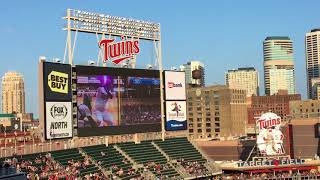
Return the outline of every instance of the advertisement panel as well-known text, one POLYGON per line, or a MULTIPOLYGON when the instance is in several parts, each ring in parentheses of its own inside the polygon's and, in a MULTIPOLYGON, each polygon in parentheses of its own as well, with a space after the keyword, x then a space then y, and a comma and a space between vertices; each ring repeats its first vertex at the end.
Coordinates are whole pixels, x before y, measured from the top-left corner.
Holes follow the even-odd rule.
POLYGON ((48 62, 44 62, 43 65, 43 76, 44 96, 44 100, 47 101, 71 101, 72 96, 71 87, 71 65, 67 64, 56 63, 48 62))
POLYGON ((45 139, 54 139, 69 138, 73 136, 72 115, 72 101, 71 78, 71 73, 72 69, 70 64, 66 64, 49 62, 41 61, 39 64, 39 83, 40 119, 44 119, 40 123, 43 128, 45 136, 45 139))
POLYGON ((90 136, 109 135, 160 131, 161 124, 160 89, 159 71, 149 70, 127 69, 98 67, 78 66, 76 67, 77 75, 77 93, 78 125, 78 136, 90 136))
POLYGON ((72 137, 73 132, 72 117, 72 103, 70 102, 46 102, 46 124, 45 122, 46 130, 46 139, 51 139, 68 138, 72 137))
POLYGON ((185 72, 183 71, 165 71, 165 99, 168 100, 186 100, 186 95, 185 76, 185 72))
POLYGON ((284 137, 283 133, 281 131, 281 117, 273 113, 268 112, 268 113, 263 114, 256 122, 257 128, 258 129, 257 144, 259 150, 262 155, 270 156, 275 155, 281 155, 285 153, 283 145, 283 141, 284 137))
POLYGON ((187 128, 186 106, 186 101, 166 101, 166 130, 169 131, 182 130, 186 130, 187 128))

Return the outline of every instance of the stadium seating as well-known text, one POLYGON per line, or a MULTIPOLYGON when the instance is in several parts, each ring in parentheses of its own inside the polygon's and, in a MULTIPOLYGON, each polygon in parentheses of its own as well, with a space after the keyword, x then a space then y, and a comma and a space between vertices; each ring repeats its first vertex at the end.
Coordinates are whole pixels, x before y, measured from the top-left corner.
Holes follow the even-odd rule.
POLYGON ((82 148, 87 155, 91 156, 93 160, 97 162, 101 161, 101 166, 107 170, 107 171, 111 171, 113 174, 117 174, 116 173, 113 167, 115 167, 115 166, 119 169, 123 169, 123 174, 124 175, 120 176, 120 179, 128 180, 130 179, 142 175, 138 172, 130 175, 128 173, 130 169, 133 170, 132 163, 121 154, 111 145, 107 147, 108 146, 102 145, 96 145, 98 146, 94 146, 84 147, 82 148), (105 154, 103 157, 101 152, 105 154))
MULTIPOLYGON (((53 158, 61 164, 61 165, 66 166, 69 164, 68 161, 73 160, 74 162, 78 161, 82 162, 84 161, 84 157, 80 154, 78 149, 77 148, 73 148, 73 149, 64 150, 56 151, 51 152, 53 158)), ((93 173, 91 174, 100 172, 99 168, 94 165, 95 164, 90 164, 90 165, 85 168, 85 169, 81 167, 79 171, 80 171, 80 176, 82 177, 88 174, 93 173)))
MULTIPOLYGON (((24 161, 28 161, 32 162, 32 166, 36 167, 37 168, 39 169, 35 172, 39 173, 41 172, 40 167, 45 165, 45 163, 44 162, 38 163, 35 162, 35 159, 38 157, 45 156, 45 153, 37 153, 35 154, 30 154, 22 156, 18 156, 17 158, 19 162, 24 161)), ((28 173, 29 171, 27 169, 23 169, 24 172, 28 173)))
MULTIPOLYGON (((41 173, 41 167, 45 166, 45 163, 43 162, 37 163, 36 160, 37 159, 41 158, 39 157, 44 157, 46 153, 34 153, 36 154, 31 154, 15 156, 10 157, 6 158, 1 158, 0 161, 1 162, 5 161, 7 159, 11 159, 16 158, 18 162, 27 161, 31 162, 33 167, 37 168, 38 169, 34 172, 37 173, 41 173)), ((21 168, 21 171, 27 173, 31 172, 30 171, 30 169, 26 168, 21 168)))
POLYGON ((206 161, 207 161, 197 149, 189 142, 187 138, 172 138, 168 139, 164 140, 166 141, 158 140, 157 140, 153 142, 157 145, 168 155, 171 160, 175 160, 181 164, 182 166, 189 175, 190 176, 198 176, 200 175, 205 176, 210 175, 210 171, 212 171, 211 169, 209 170, 206 166, 206 161))
POLYGON ((169 164, 168 165, 166 157, 161 154, 151 143, 151 141, 144 141, 139 144, 129 143, 124 143, 117 145, 135 161, 139 164, 143 164, 145 167, 148 166, 150 171, 158 177, 162 176, 166 177, 179 177, 179 173, 169 164), (156 168, 150 167, 149 167, 151 163, 162 166, 161 167, 161 169, 160 173, 156 173, 156 168))
POLYGON ((193 161, 202 162, 206 162, 206 161, 202 156, 200 152, 186 139, 188 138, 169 138, 171 139, 167 139, 164 141, 160 140, 156 140, 154 141, 168 156, 172 159, 177 159, 175 160, 183 159, 187 161, 193 161))
MULTIPOLYGON (((207 170, 206 159, 203 158, 200 152, 185 138, 172 138, 164 140, 143 141, 138 144, 131 142, 107 145, 99 145, 55 151, 50 152, 53 159, 53 163, 57 162, 65 168, 70 167, 68 168, 76 167, 78 171, 76 172, 81 178, 91 174, 93 174, 106 178, 102 172, 106 173, 110 172, 113 177, 117 175, 117 179, 128 180, 143 176, 148 179, 152 172, 152 180, 156 177, 163 179, 172 179, 191 178, 198 176, 195 171, 189 169, 195 169, 200 170, 200 174, 206 175, 210 175, 207 170), (76 162, 80 162, 81 166, 78 166, 76 162), (122 155, 122 151, 127 155, 122 155), (177 162, 171 161, 169 160, 177 160, 177 162), (130 160, 125 157, 128 155, 130 160)), ((34 154, 24 155, 17 158, 20 163, 22 160, 31 161, 33 166, 38 167, 33 173, 41 174, 41 167, 45 166, 44 162, 38 160, 42 157, 46 156, 48 152, 34 154)), ((49 173, 54 174, 58 169, 54 169, 49 173)), ((22 169, 23 172, 29 172, 25 169, 22 169)), ((2 161, 6 159, 0 159, 2 161)))

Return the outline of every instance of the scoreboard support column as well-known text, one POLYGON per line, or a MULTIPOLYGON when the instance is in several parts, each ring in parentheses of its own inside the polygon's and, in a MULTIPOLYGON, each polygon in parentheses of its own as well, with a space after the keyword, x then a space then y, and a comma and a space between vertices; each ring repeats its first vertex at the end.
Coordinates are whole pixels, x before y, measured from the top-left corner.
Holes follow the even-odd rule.
MULTIPOLYGON (((157 52, 158 50, 158 60, 159 70, 160 76, 159 74, 160 80, 160 88, 161 106, 161 135, 163 142, 165 139, 165 119, 164 102, 165 104, 164 97, 164 83, 163 72, 162 57, 161 40, 161 36, 159 35, 160 36, 159 38, 157 52)), ((159 26, 159 32, 160 30, 160 24, 159 26)))

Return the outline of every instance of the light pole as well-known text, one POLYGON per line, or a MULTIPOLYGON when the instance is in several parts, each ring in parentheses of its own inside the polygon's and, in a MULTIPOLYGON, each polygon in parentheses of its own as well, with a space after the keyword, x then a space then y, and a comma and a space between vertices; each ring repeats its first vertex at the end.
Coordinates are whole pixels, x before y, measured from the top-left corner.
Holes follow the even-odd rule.
POLYGON ((25 145, 26 141, 25 143, 26 134, 25 129, 25 125, 23 125, 23 126, 24 131, 23 129, 24 133, 23 142, 24 140, 23 149, 23 154, 25 154, 25 150, 26 146, 25 148, 26 144, 25 145))
POLYGON ((34 149, 35 147, 34 134, 34 132, 32 132, 32 142, 33 140, 32 149, 33 149, 32 152, 34 152, 36 150, 34 149))
POLYGON ((17 154, 16 139, 17 141, 17 132, 15 130, 14 134, 15 138, 14 137, 14 142, 15 154, 17 154))
POLYGON ((4 144, 5 143, 4 155, 6 158, 7 145, 6 141, 7 143, 6 135, 6 126, 4 126, 4 134, 5 140, 4 144))

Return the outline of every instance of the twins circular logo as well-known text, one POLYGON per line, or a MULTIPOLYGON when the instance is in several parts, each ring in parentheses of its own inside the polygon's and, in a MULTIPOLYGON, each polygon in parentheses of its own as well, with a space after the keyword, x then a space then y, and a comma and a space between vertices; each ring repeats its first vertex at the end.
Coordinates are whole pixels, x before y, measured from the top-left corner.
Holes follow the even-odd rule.
POLYGON ((56 119, 60 120, 65 118, 67 116, 68 112, 67 107, 65 105, 61 104, 54 104, 50 109, 50 113, 53 118, 56 119))

